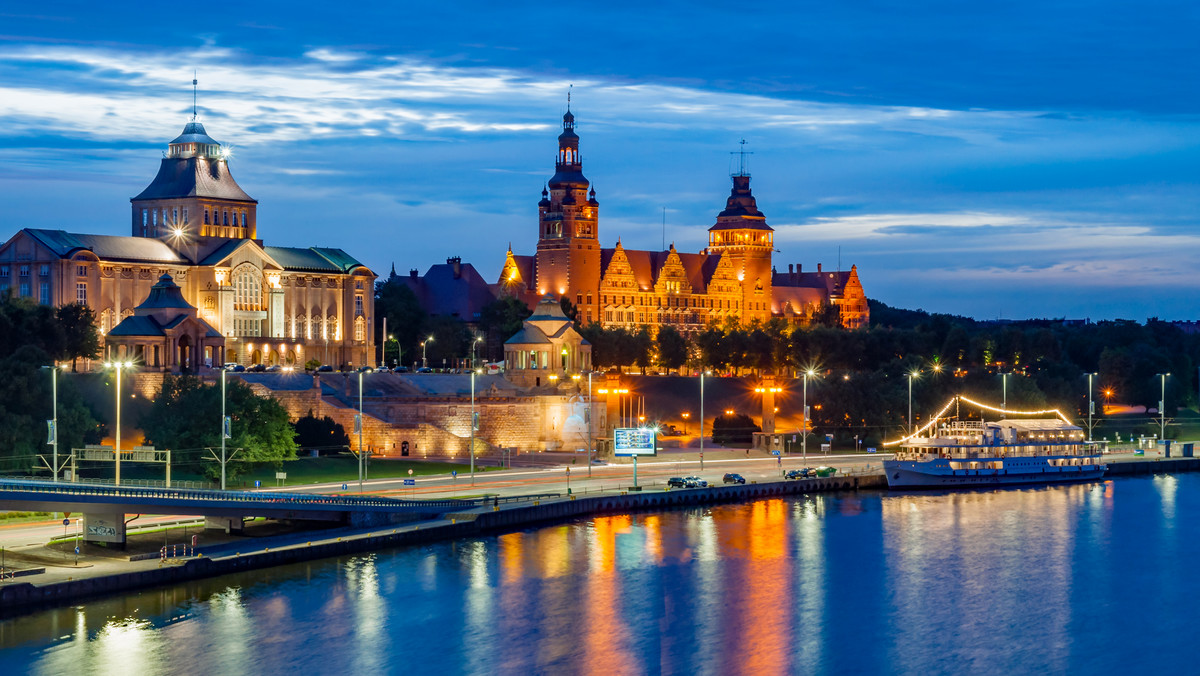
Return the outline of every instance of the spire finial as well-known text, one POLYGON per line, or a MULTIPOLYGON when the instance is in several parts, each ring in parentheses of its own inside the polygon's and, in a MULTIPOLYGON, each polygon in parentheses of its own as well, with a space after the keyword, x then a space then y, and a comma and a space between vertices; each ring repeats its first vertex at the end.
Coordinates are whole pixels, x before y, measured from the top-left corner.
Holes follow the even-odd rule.
POLYGON ((194 122, 197 117, 197 88, 198 82, 197 75, 197 71, 194 70, 194 75, 192 83, 193 85, 193 114, 192 121, 194 122))
POLYGON ((570 112, 571 95, 573 86, 573 84, 569 84, 568 90, 567 103, 567 111, 570 112))
POLYGON ((737 176, 747 176, 749 175, 746 170, 746 156, 754 154, 745 150, 745 146, 747 142, 744 138, 739 141, 740 148, 739 151, 729 153, 739 155, 739 164, 737 176))

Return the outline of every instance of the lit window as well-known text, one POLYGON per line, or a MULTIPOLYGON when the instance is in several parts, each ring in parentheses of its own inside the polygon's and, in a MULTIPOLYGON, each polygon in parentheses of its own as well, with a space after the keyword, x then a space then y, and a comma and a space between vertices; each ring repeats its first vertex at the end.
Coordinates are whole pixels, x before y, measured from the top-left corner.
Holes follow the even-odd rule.
POLYGON ((210 224, 210 220, 209 209, 206 207, 204 210, 204 224, 206 225, 210 224))
POLYGON ((235 310, 244 310, 257 311, 262 310, 262 300, 261 277, 257 269, 247 266, 240 269, 234 273, 233 284, 235 295, 235 310))
POLYGON ((87 304, 87 284, 84 282, 78 282, 77 285, 77 302, 81 304, 87 304))
POLYGON ((366 329, 365 328, 365 319, 361 316, 355 319, 355 340, 360 342, 365 340, 366 329))
POLYGON ((361 316, 364 314, 363 301, 363 295, 359 294, 355 294, 355 312, 356 316, 361 316))
POLYGON ((88 267, 85 265, 77 265, 77 276, 84 277, 88 276, 88 267))

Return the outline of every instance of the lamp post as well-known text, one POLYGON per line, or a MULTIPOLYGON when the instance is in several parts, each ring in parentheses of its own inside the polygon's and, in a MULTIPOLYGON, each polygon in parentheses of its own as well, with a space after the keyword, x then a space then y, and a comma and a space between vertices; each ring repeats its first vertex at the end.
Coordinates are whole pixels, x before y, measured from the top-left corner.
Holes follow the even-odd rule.
POLYGON ((482 337, 476 336, 471 347, 472 349, 471 364, 470 366, 473 372, 476 367, 476 348, 478 344, 482 339, 482 337))
POLYGON ((802 444, 802 457, 806 462, 806 446, 809 423, 809 409, 807 403, 807 387, 808 379, 816 373, 811 368, 804 372, 802 414, 802 428, 801 432, 802 444))
POLYGON ((1002 373, 1002 408, 1001 406, 1002 411, 1001 418, 1005 417, 1004 411, 1006 411, 1007 393, 1007 377, 1012 374, 1008 373, 1002 373))
POLYGON ((115 446, 114 450, 115 458, 115 485, 119 486, 121 479, 121 429, 120 425, 121 397, 121 369, 133 367, 131 362, 109 362, 104 364, 106 368, 115 368, 116 372, 116 413, 115 436, 115 446))
POLYGON ((360 492, 363 493, 363 456, 364 452, 363 439, 363 380, 364 372, 358 371, 358 400, 359 407, 358 418, 356 422, 358 441, 358 476, 360 492))
POLYGON ((907 374, 908 380, 908 435, 911 436, 913 432, 912 392, 912 385, 913 379, 919 376, 921 372, 914 370, 907 374))
POLYGON ((592 455, 593 439, 592 416, 593 410, 592 377, 592 373, 589 369, 588 376, 588 407, 586 411, 586 415, 588 426, 588 437, 587 441, 588 455, 588 475, 590 479, 592 475, 592 455))
POLYGON ((434 342, 434 336, 429 336, 426 340, 421 343, 422 349, 422 368, 427 368, 426 347, 428 342, 434 342))
POLYGON ((700 414, 699 423, 700 427, 699 431, 700 437, 699 453, 700 459, 700 469, 703 470, 704 436, 704 388, 705 376, 710 372, 701 370, 700 379, 700 414))
POLYGON ((221 376, 221 485, 221 490, 226 490, 226 441, 231 435, 231 422, 226 413, 226 370, 222 367, 221 376))
POLYGON ((1161 378, 1161 392, 1159 405, 1160 417, 1160 439, 1165 441, 1165 384, 1166 378, 1170 376, 1170 373, 1155 374, 1161 378))
POLYGON ((687 431, 687 422, 690 416, 690 412, 682 412, 681 416, 683 420, 683 433, 686 437, 687 431))
POLYGON ((1088 373, 1088 437, 1087 442, 1093 442, 1093 416, 1094 412, 1093 391, 1093 377, 1097 375, 1096 373, 1088 373))
POLYGON ((469 450, 470 454, 470 465, 471 483, 474 487, 475 477, 475 447, 474 442, 476 427, 475 398, 475 384, 476 372, 473 367, 470 374, 471 390, 470 446, 469 450))
POLYGON ((57 374, 60 367, 57 364, 49 366, 42 366, 43 369, 50 369, 52 374, 52 427, 51 442, 53 447, 52 454, 52 474, 54 483, 58 481, 58 436, 57 413, 57 374))

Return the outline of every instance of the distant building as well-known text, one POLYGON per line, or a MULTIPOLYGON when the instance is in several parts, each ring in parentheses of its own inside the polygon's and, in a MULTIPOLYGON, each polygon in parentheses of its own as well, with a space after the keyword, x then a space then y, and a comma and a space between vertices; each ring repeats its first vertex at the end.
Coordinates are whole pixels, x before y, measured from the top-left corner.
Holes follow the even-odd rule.
POLYGON ((109 360, 131 358, 144 368, 162 371, 197 372, 204 363, 202 359, 205 355, 222 354, 225 343, 224 336, 198 316, 197 309, 184 299, 181 290, 169 274, 164 273, 151 289, 147 299, 135 308, 133 315, 126 317, 106 335, 104 359, 109 360))
POLYGON ((397 276, 393 270, 389 280, 404 284, 413 292, 423 311, 432 316, 443 316, 456 318, 474 326, 478 324, 483 308, 497 299, 492 288, 470 263, 464 264, 459 257, 447 258, 446 264, 434 264, 421 277, 416 269, 412 269, 407 277, 397 276))
MULTIPOLYGON (((374 361, 373 323, 375 273, 341 249, 272 247, 257 238, 257 202, 239 187, 229 172, 227 152, 194 120, 171 142, 153 181, 132 200, 131 236, 73 233, 62 230, 22 229, 0 247, 0 290, 55 306, 81 301, 96 311, 100 332, 106 336, 137 311, 167 274, 198 318, 226 338, 220 350, 212 342, 183 344, 170 333, 160 364, 187 364, 191 354, 199 365, 228 363, 301 364, 311 359, 337 365, 365 365, 374 361)), ((111 341, 121 359, 139 344, 120 334, 111 341)))
POLYGON ((569 110, 564 116, 554 174, 538 203, 539 235, 535 256, 514 254, 510 247, 497 286, 498 293, 513 294, 533 306, 549 293, 567 298, 576 306, 581 323, 597 322, 606 326, 671 325, 685 332, 699 330, 712 321, 732 317, 744 322, 782 317, 803 324, 829 304, 839 306, 842 324, 850 329, 869 323, 867 300, 854 265, 847 271, 808 273, 777 273, 772 266, 774 235, 750 190, 750 175, 743 168, 732 176, 733 186, 725 207, 709 230, 709 246, 698 254, 678 252, 673 244, 665 251, 628 250, 618 241, 614 249, 601 248, 598 235, 599 206, 594 189, 583 175, 574 115, 569 110))

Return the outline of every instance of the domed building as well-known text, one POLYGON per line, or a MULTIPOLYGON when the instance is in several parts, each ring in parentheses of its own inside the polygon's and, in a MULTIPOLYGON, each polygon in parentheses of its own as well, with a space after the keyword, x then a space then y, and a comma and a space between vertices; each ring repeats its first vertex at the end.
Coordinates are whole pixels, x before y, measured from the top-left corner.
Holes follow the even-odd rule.
MULTIPOLYGON (((55 306, 78 302, 94 309, 104 338, 139 310, 167 276, 198 319, 224 338, 223 346, 194 344, 194 366, 218 366, 223 363, 301 365, 312 359, 337 366, 360 366, 374 363, 373 322, 375 273, 342 249, 329 247, 304 248, 267 246, 257 233, 257 202, 240 187, 230 172, 230 152, 193 118, 169 144, 154 179, 131 200, 131 235, 125 236, 24 228, 0 247, 0 291, 55 306)), ((120 333, 111 341, 117 355, 106 346, 105 352, 123 360, 133 344, 120 333)))

